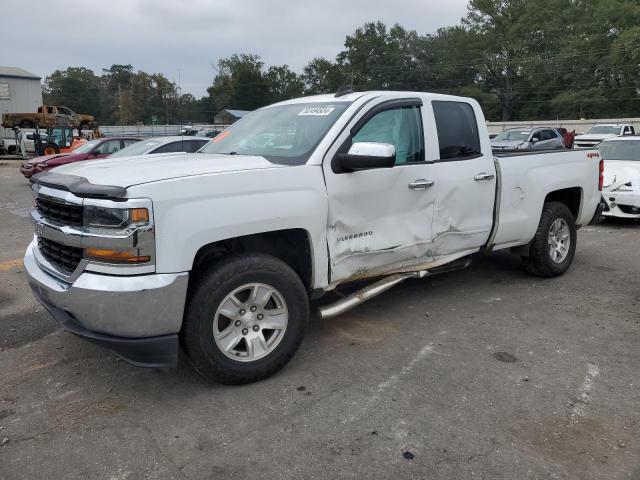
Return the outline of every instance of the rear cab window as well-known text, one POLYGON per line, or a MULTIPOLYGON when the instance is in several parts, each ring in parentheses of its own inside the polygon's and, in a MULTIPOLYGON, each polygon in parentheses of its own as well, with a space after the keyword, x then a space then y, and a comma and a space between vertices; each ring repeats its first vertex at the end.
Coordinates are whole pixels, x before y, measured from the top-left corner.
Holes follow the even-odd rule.
POLYGON ((466 102, 448 101, 432 101, 439 145, 440 161, 451 161, 475 158, 482 155, 480 139, 475 113, 472 106, 466 102))

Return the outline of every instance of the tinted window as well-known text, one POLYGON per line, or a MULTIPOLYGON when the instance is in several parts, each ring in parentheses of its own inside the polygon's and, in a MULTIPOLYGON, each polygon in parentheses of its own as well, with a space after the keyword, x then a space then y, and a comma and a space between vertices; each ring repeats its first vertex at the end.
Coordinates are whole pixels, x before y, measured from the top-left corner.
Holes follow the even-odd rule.
POLYGON ((187 142, 180 141, 172 142, 159 147, 148 153, 154 154, 163 153, 184 152, 184 144, 187 142))
POLYGON ((204 145, 209 141, 206 140, 193 140, 189 141, 185 141, 185 149, 184 151, 188 153, 194 153, 197 151, 204 145))
POLYGON ((424 160, 424 146, 422 126, 419 107, 411 107, 403 107, 386 110, 376 114, 364 124, 352 139, 352 143, 361 142, 369 142, 386 143, 394 145, 396 153, 396 165, 424 160))
POLYGON ((613 141, 605 141, 601 143, 597 147, 605 160, 614 160, 635 161, 640 162, 640 141, 636 140, 617 140, 613 141))
POLYGON ((440 159, 462 159, 479 155, 481 151, 479 134, 475 114, 471 105, 462 102, 440 101, 432 102, 437 129, 440 153, 440 159))
POLYGON ((550 130, 542 130, 541 135, 541 139, 544 140, 552 140, 557 138, 557 137, 554 131, 550 130))

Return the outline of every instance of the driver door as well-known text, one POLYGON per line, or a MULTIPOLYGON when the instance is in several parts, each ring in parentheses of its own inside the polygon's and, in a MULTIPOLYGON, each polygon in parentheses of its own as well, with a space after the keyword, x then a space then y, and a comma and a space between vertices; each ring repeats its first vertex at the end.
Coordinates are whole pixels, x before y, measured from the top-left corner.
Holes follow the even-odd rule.
POLYGON ((330 256, 330 282, 374 275, 394 270, 401 266, 420 263, 429 258, 435 197, 431 187, 434 182, 434 165, 425 161, 425 146, 421 98, 382 100, 351 121, 335 143, 336 147, 330 149, 323 164, 328 194, 328 214, 327 239, 330 256), (396 155, 394 168, 377 168, 355 171, 346 171, 341 167, 339 153, 346 153, 353 144, 360 142, 374 142, 394 145, 396 155))

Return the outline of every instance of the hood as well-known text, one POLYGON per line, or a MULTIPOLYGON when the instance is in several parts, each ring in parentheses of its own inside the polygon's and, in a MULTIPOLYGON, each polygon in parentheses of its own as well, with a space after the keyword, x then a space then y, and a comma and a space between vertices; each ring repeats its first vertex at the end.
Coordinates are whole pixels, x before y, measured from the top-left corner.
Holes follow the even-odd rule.
POLYGON ((515 148, 521 145, 527 142, 525 142, 521 140, 501 140, 499 141, 491 141, 491 147, 494 148, 515 148))
POLYGON ((61 157, 66 157, 72 155, 68 153, 65 154, 59 154, 47 155, 36 157, 24 162, 26 165, 26 163, 34 165, 42 163, 49 160, 61 157))
POLYGON ((143 155, 93 161, 72 163, 56 168, 55 173, 62 175, 72 175, 82 177, 95 185, 112 185, 126 188, 133 185, 183 177, 198 175, 270 168, 281 168, 285 166, 271 163, 264 158, 259 156, 227 155, 218 154, 184 153, 172 153, 167 155, 159 154, 143 155))
POLYGON ((585 141, 591 141, 598 142, 608 138, 613 138, 619 136, 616 134, 585 134, 581 135, 577 135, 574 137, 574 141, 578 140, 585 141))
POLYGON ((640 192, 640 161, 629 161, 605 160, 604 181, 604 190, 614 190, 627 183, 630 182, 634 191, 640 192))

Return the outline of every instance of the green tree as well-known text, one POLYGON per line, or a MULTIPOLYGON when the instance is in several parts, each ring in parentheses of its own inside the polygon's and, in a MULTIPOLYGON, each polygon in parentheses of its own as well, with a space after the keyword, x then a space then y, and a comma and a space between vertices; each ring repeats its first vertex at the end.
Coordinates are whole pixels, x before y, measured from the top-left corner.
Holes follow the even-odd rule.
POLYGON ((270 99, 269 84, 262 71, 264 65, 259 56, 252 54, 236 54, 218 61, 218 73, 214 79, 212 86, 207 90, 213 104, 217 109, 228 108, 251 110, 267 105, 270 99))
POLYGON ((297 97, 302 96, 304 92, 304 81, 299 75, 289 69, 287 65, 281 66, 271 66, 264 75, 264 77, 269 87, 270 97, 270 101, 275 102, 281 101, 297 97))
POLYGON ((303 69, 303 73, 301 77, 304 83, 305 93, 310 95, 334 92, 342 85, 346 84, 346 77, 340 67, 331 61, 321 57, 316 57, 309 62, 303 69))
POLYGON ((98 119, 101 115, 103 106, 101 102, 100 77, 96 76, 92 70, 82 67, 70 67, 63 71, 57 70, 45 78, 43 89, 44 98, 44 102, 48 104, 61 105, 66 106, 77 112, 96 116, 98 119))

